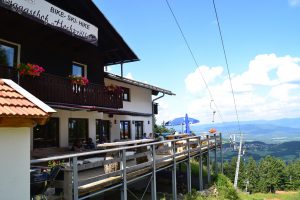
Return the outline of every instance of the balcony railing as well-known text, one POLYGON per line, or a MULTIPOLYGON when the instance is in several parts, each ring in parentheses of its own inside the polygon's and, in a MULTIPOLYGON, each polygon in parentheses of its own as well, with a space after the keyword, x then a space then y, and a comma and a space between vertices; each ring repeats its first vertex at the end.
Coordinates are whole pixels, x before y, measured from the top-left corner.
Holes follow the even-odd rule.
POLYGON ((0 78, 4 78, 11 79, 17 83, 39 99, 47 103, 47 102, 65 104, 102 107, 111 108, 123 108, 122 94, 105 90, 105 86, 97 84, 90 83, 86 86, 83 86, 72 84, 70 80, 67 78, 45 73, 38 77, 23 76, 18 79, 18 75, 15 69, 11 67, 4 67, 0 66, 0 78))

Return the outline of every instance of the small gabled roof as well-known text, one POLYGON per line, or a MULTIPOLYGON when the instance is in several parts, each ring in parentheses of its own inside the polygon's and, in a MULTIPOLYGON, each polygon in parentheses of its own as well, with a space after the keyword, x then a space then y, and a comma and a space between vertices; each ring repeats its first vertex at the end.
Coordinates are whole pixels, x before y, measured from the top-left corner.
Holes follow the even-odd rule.
POLYGON ((160 92, 164 94, 171 95, 177 95, 172 92, 173 91, 168 90, 158 87, 148 84, 138 81, 122 77, 114 74, 108 73, 106 73, 105 76, 105 78, 118 81, 132 85, 148 89, 152 90, 152 94, 155 95, 156 95, 160 92))
POLYGON ((38 99, 11 80, 7 79, 0 79, 0 117, 8 118, 12 117, 19 118, 32 118, 37 119, 41 118, 44 119, 49 117, 51 113, 57 112, 56 111, 38 99))

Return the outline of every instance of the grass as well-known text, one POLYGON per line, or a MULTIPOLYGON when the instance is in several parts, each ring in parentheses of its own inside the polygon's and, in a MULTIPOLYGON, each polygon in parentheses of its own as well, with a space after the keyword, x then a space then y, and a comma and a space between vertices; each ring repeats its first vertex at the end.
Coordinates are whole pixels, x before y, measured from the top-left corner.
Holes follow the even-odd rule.
POLYGON ((185 195, 184 200, 240 200, 240 198, 233 186, 233 185, 227 177, 221 174, 217 174, 219 175, 217 176, 213 187, 209 188, 208 194, 201 193, 196 191, 197 190, 193 190, 192 193, 188 194, 185 195))
POLYGON ((300 191, 296 191, 298 192, 285 192, 281 194, 276 194, 266 193, 268 194, 262 193, 258 193, 252 194, 250 195, 245 193, 239 192, 239 196, 240 196, 242 200, 300 200, 300 191))
MULTIPOLYGON (((198 176, 199 174, 199 162, 197 160, 193 159, 192 158, 190 162, 191 164, 191 172, 193 176, 198 176)), ((203 175, 202 173, 203 176, 207 176, 207 167, 203 165, 203 173, 202 171, 203 175)), ((182 171, 185 172, 186 172, 186 165, 182 165, 182 171)))

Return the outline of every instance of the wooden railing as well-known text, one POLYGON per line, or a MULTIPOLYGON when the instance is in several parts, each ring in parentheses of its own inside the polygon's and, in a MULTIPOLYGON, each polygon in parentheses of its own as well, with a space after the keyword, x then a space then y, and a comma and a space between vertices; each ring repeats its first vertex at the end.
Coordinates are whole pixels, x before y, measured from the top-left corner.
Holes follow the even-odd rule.
POLYGON ((4 67, 0 66, 0 78, 6 78, 11 79, 44 102, 49 103, 69 104, 73 105, 92 106, 112 108, 123 108, 122 94, 105 90, 105 86, 97 84, 90 83, 86 86, 82 86, 73 84, 71 82, 68 78, 45 73, 38 77, 24 76, 18 78, 18 75, 15 69, 11 67, 4 67))

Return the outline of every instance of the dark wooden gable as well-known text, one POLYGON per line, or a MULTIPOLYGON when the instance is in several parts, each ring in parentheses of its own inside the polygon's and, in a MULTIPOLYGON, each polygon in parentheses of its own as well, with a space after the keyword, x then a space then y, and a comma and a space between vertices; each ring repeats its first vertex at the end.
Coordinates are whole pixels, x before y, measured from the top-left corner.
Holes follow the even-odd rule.
POLYGON ((48 2, 53 4, 77 16, 98 27, 98 49, 104 53, 104 65, 109 65, 113 64, 129 62, 138 60, 138 58, 135 54, 129 47, 126 43, 101 12, 95 5, 91 0, 47 0, 48 2))

